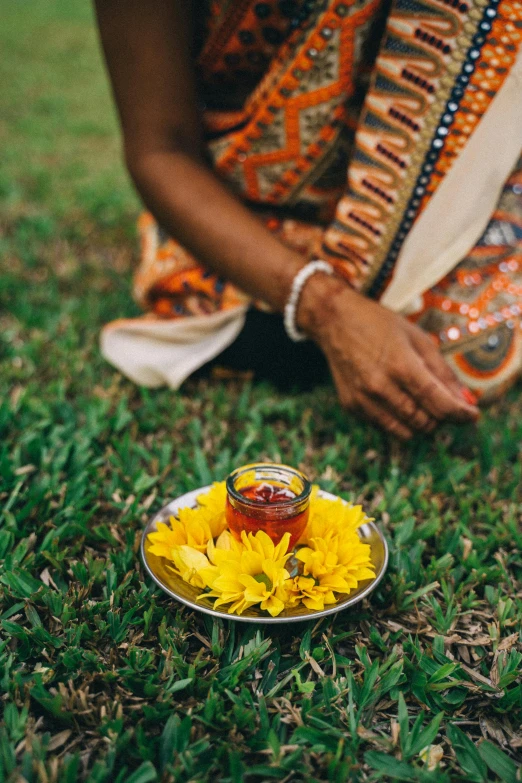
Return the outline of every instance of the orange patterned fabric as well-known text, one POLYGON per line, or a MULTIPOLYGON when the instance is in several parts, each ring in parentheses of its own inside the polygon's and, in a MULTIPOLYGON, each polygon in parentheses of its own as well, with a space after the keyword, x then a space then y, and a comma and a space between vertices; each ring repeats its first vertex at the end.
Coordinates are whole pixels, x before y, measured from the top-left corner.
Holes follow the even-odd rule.
MULTIPOLYGON (((203 100, 207 107, 203 114, 208 151, 215 169, 245 201, 265 211, 267 225, 281 240, 302 253, 304 259, 317 255, 327 258, 355 288, 378 299, 386 288, 404 239, 486 112, 522 46, 522 2, 510 0, 395 0, 390 9, 388 0, 207 0, 206 25, 197 65, 203 100), (236 105, 219 105, 220 96, 235 96, 236 105), (277 213, 281 207, 295 216, 291 220, 277 213), (249 95, 240 96, 245 84, 249 95)), ((149 214, 141 216, 142 258, 135 280, 135 295, 144 308, 163 318, 176 318, 231 309, 248 299, 232 285, 207 272, 193 256, 160 229, 149 214)), ((483 285, 512 286, 510 296, 515 298, 512 266, 520 251, 518 230, 520 195, 517 191, 520 168, 515 172, 491 225, 511 225, 511 244, 482 244, 463 261, 463 268, 426 295, 419 323, 438 334, 446 353, 481 335, 460 327, 457 341, 447 337, 450 316, 463 316, 458 291, 467 264, 481 269, 483 285), (490 281, 493 266, 512 262, 509 268, 490 281), (432 329, 435 311, 444 315, 432 329), (441 307, 445 301, 453 302, 448 311, 441 307)), ((473 312, 491 308, 496 296, 483 298, 482 290, 473 312)), ((455 364, 464 375, 471 360, 464 350, 455 364)))
POLYGON ((505 187, 491 221, 480 241, 452 272, 424 295, 422 310, 414 319, 419 325, 436 336, 444 355, 457 374, 485 401, 494 399, 518 378, 522 370, 522 157, 505 187))
POLYGON ((319 180, 320 164, 328 165, 328 157, 340 144, 346 125, 350 101, 354 96, 359 72, 356 52, 363 44, 380 4, 380 0, 371 0, 353 6, 349 15, 347 5, 340 2, 331 3, 327 11, 315 14, 316 18, 310 30, 298 30, 286 41, 267 74, 244 108, 249 121, 239 131, 211 146, 217 171, 236 185, 236 189, 248 200, 265 204, 294 205, 302 201, 324 207, 323 214, 328 217, 345 181, 344 171, 336 188, 324 187, 319 180))

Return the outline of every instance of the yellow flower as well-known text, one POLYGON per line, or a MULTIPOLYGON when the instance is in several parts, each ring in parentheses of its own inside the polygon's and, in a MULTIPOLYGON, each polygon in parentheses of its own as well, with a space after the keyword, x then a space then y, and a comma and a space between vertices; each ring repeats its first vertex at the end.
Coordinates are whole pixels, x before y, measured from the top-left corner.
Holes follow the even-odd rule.
POLYGON ((199 509, 184 508, 179 510, 178 515, 178 519, 171 518, 170 522, 174 531, 180 529, 184 531, 186 538, 186 543, 201 552, 205 552, 208 544, 209 540, 213 538, 213 530, 206 515, 199 509))
POLYGON ((170 526, 163 523, 158 523, 156 532, 149 534, 148 539, 151 553, 171 560, 173 548, 183 545, 187 545, 196 549, 201 552, 205 552, 209 541, 218 537, 226 528, 225 508, 226 492, 225 481, 213 485, 209 492, 200 494, 197 499, 198 508, 185 507, 178 510, 177 517, 170 517, 170 526))
POLYGON ((375 569, 371 559, 371 549, 370 545, 362 543, 357 533, 355 532, 349 536, 340 536, 333 542, 329 542, 329 546, 334 546, 339 562, 343 569, 343 574, 346 579, 350 578, 357 583, 364 580, 375 578, 375 569))
POLYGON ((198 514, 204 517, 210 528, 212 536, 215 539, 226 529, 227 525, 225 515, 226 499, 227 495, 226 486, 226 482, 215 482, 208 492, 200 494, 197 499, 200 508, 196 510, 198 514))
POLYGON ((284 565, 292 554, 287 552, 291 534, 286 533, 276 546, 264 531, 259 531, 255 534, 242 532, 242 542, 237 542, 231 537, 223 539, 223 547, 209 546, 208 555, 212 564, 198 573, 211 591, 203 594, 199 597, 215 598, 215 607, 230 604, 227 612, 240 614, 248 608, 257 604, 273 616, 277 616, 284 609, 286 596, 284 585, 291 578, 284 565))
POLYGON ((202 552, 206 550, 209 540, 217 538, 227 527, 225 512, 226 491, 225 482, 215 483, 207 493, 203 493, 197 497, 198 506, 194 508, 187 507, 179 509, 177 521, 171 518, 171 525, 174 530, 179 526, 186 533, 186 543, 202 552))
MULTIPOLYGON (((149 550, 151 554, 169 559, 172 559, 172 553, 174 549, 180 545, 187 543, 187 537, 184 528, 177 526, 172 527, 164 523, 158 522, 156 532, 149 533, 147 540, 149 544, 149 550)), ((171 523, 176 521, 171 518, 171 523)))
POLYGON ((339 498, 335 501, 318 496, 318 487, 314 486, 312 491, 308 524, 300 542, 304 543, 315 537, 326 538, 331 535, 344 535, 348 532, 354 532, 368 519, 360 505, 356 506, 350 505, 339 498))
POLYGON ((294 606, 302 602, 308 609, 320 611, 324 609, 325 604, 335 604, 337 599, 333 591, 326 584, 322 584, 312 577, 296 576, 288 590, 287 605, 294 606))
POLYGON ((212 538, 208 541, 207 548, 207 555, 203 554, 199 549, 186 545, 182 545, 175 547, 171 550, 170 557, 172 564, 170 569, 188 583, 200 588, 206 588, 206 583, 201 574, 202 571, 212 566, 209 558, 215 551, 220 549, 227 550, 231 548, 231 541, 234 539, 228 531, 224 531, 218 538, 215 544, 212 538))
POLYGON ((327 535, 327 538, 315 537, 308 542, 308 546, 300 548, 296 553, 296 559, 303 564, 303 576, 309 578, 313 583, 301 581, 299 577, 294 580, 293 591, 299 590, 298 595, 306 607, 314 609, 324 607, 324 603, 332 603, 335 599, 334 593, 348 594, 363 580, 375 577, 371 559, 371 547, 361 542, 357 533, 353 532, 340 536, 327 535))
POLYGON ((183 580, 190 584, 200 588, 205 587, 205 583, 199 574, 202 570, 209 566, 208 558, 198 550, 186 545, 181 545, 174 549, 172 555, 173 566, 171 570, 180 575, 183 580))

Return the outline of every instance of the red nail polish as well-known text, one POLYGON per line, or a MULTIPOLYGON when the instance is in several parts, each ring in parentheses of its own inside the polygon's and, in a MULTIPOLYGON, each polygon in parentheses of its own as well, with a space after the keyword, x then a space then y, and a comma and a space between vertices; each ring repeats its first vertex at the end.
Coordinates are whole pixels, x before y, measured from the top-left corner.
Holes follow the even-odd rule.
POLYGON ((476 406, 478 403, 478 399, 469 388, 463 387, 461 389, 461 396, 468 404, 476 406))

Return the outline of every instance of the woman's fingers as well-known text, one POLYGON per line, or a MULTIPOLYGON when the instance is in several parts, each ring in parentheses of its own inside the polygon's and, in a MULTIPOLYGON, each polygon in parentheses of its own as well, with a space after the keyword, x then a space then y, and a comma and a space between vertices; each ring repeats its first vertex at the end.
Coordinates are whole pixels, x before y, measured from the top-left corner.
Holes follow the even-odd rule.
POLYGON ((360 406, 366 415, 372 420, 377 423, 387 431, 403 440, 409 440, 413 435, 413 431, 398 418, 391 413, 387 408, 376 401, 366 396, 360 401, 360 406))
POLYGON ((437 424, 437 420, 423 410, 413 398, 398 387, 394 385, 390 390, 390 394, 386 401, 387 407, 391 407, 392 410, 408 428, 425 432, 431 431, 437 424))
POLYGON ((399 420, 411 430, 417 430, 426 432, 433 428, 431 425, 435 426, 437 422, 430 414, 425 411, 411 395, 404 391, 390 378, 382 377, 381 383, 372 385, 373 394, 366 392, 366 396, 376 401, 382 406, 389 410, 392 415, 399 420))
POLYGON ((412 428, 400 420, 400 416, 394 414, 386 404, 379 401, 375 394, 375 389, 371 392, 361 390, 355 394, 353 388, 345 383, 344 376, 337 372, 337 368, 332 366, 332 375, 337 388, 342 405, 349 411, 362 411, 366 417, 389 432, 404 440, 410 439, 413 434, 412 428))
POLYGON ((436 345, 432 336, 413 324, 409 324, 412 343, 418 351, 429 369, 460 399, 461 398, 471 404, 477 401, 468 388, 462 385, 436 345))
POLYGON ((443 420, 447 418, 452 418, 458 421, 475 421, 479 415, 478 407, 467 402, 463 397, 458 396, 443 383, 426 364, 419 355, 415 354, 402 369, 400 381, 401 385, 418 403, 427 413, 439 420, 443 420))

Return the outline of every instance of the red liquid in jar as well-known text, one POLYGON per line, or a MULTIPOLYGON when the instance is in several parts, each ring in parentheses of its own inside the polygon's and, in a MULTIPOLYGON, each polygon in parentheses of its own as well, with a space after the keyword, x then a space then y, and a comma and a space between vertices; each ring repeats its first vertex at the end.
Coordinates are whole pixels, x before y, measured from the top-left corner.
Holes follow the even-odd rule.
POLYGON ((255 507, 245 507, 241 510, 233 507, 227 497, 226 516, 229 527, 234 536, 240 541, 242 531, 255 533, 259 530, 266 532, 275 544, 279 543, 285 532, 291 535, 289 549, 294 547, 304 531, 308 520, 309 512, 308 506, 301 512, 292 514, 292 508, 280 509, 274 509, 274 516, 270 517, 270 506, 274 506, 296 498, 296 494, 286 486, 263 482, 237 490, 247 500, 256 501, 259 505, 255 507))
POLYGON ((256 485, 249 486, 240 490, 239 493, 246 498, 250 500, 254 500, 259 503, 272 504, 278 503, 294 499, 296 496, 294 492, 287 487, 262 482, 256 485))

